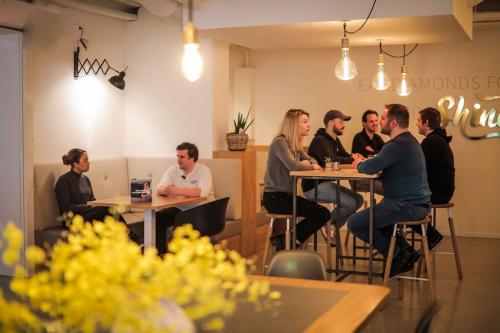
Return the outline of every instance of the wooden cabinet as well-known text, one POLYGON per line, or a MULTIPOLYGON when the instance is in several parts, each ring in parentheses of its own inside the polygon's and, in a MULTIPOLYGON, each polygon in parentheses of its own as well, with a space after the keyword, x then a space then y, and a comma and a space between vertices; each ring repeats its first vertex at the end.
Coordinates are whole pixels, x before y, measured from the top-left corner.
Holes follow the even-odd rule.
POLYGON ((257 200, 256 159, 256 150, 238 151, 231 151, 221 150, 213 152, 213 158, 238 159, 242 160, 242 192, 242 231, 241 238, 242 242, 241 247, 241 255, 246 256, 253 255, 256 251, 256 222, 257 200))

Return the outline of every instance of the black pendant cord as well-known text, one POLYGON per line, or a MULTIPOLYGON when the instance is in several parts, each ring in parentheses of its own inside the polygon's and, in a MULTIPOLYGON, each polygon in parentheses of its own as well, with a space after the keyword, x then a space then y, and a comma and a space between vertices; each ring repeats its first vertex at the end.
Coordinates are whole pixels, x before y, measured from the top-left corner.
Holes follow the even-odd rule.
POLYGON ((354 34, 361 30, 365 25, 370 17, 372 13, 374 8, 377 1, 378 0, 374 0, 374 1, 371 8, 369 13, 367 17, 363 23, 359 28, 354 31, 348 31, 346 27, 347 23, 344 23, 344 37, 346 37, 346 34, 354 34))
POLYGON ((419 45, 418 42, 407 54, 406 51, 405 44, 403 45, 404 47, 403 51, 404 50, 402 55, 394 55, 387 52, 382 48, 382 44, 380 42, 379 46, 380 52, 384 54, 393 58, 403 58, 403 60, 412 53, 416 50, 419 45))

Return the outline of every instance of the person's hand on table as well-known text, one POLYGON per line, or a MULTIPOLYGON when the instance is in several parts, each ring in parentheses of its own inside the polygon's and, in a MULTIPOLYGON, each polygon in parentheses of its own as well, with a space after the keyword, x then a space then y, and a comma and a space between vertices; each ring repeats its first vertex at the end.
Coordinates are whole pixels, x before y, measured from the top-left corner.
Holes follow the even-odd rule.
POLYGON ((157 192, 158 195, 167 196, 182 195, 182 189, 173 185, 162 185, 158 187, 157 192))
POLYGON ((179 195, 183 195, 183 189, 175 186, 176 185, 168 185, 167 187, 166 185, 165 191, 166 195, 171 196, 179 195))
POLYGON ((313 168, 313 170, 321 170, 322 169, 320 165, 316 164, 312 164, 313 168))
POLYGON ((308 165, 313 164, 308 160, 301 160, 300 162, 304 165, 308 165))

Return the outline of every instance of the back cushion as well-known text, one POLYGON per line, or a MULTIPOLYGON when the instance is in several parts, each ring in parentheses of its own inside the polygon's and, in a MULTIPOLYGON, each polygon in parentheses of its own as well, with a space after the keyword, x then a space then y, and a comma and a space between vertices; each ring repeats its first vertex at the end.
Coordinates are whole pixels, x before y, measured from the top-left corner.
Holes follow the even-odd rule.
MULTIPOLYGON (((34 166, 35 194, 34 202, 35 220, 35 229, 38 230, 61 225, 57 220, 59 213, 59 209, 55 193, 55 183, 60 176, 69 171, 69 167, 60 163, 55 164, 42 164, 34 166)), ((90 170, 86 174, 89 178, 93 188, 94 194, 97 199, 103 199, 117 196, 128 195, 128 189, 127 164, 126 158, 114 158, 116 159, 96 160, 90 160, 90 170)))
MULTIPOLYGON (((229 219, 241 219, 241 213, 242 180, 241 169, 241 161, 234 159, 200 159, 200 162, 204 164, 211 170, 216 198, 231 197, 227 208, 226 217, 229 219)), ((148 157, 128 157, 128 168, 130 178, 151 178, 153 190, 161 179, 164 172, 171 166, 177 163, 176 158, 148 157)))

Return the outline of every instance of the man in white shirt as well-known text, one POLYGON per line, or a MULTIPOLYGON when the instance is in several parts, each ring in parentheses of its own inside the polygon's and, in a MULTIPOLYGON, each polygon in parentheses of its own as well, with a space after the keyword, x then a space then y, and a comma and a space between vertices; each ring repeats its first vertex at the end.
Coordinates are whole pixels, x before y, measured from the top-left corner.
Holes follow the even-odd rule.
MULTIPOLYGON (((197 147, 193 143, 184 142, 176 147, 177 165, 172 166, 165 171, 160 182, 156 187, 156 191, 158 195, 171 196, 176 196, 180 195, 188 197, 207 197, 207 201, 214 200, 214 195, 211 171, 207 166, 197 162, 199 154, 197 147)), ((167 228, 174 225, 175 216, 181 211, 197 206, 202 203, 186 205, 177 207, 169 208, 160 211, 156 213, 157 227, 156 242, 158 251, 161 255, 166 252, 166 240, 167 228)))

